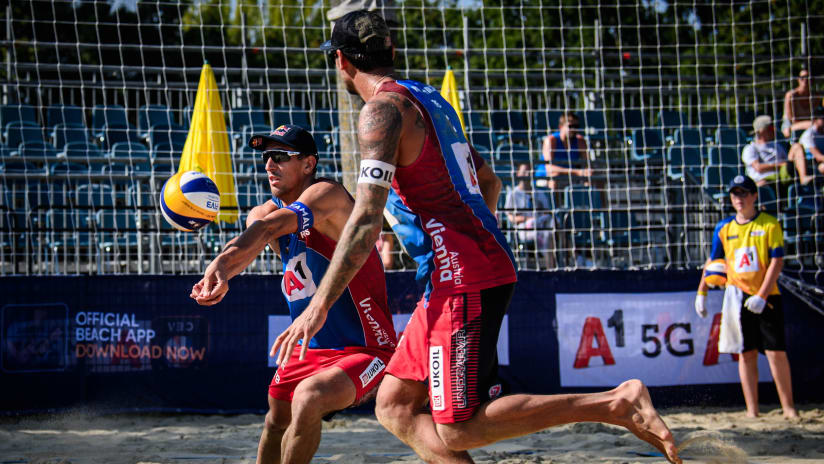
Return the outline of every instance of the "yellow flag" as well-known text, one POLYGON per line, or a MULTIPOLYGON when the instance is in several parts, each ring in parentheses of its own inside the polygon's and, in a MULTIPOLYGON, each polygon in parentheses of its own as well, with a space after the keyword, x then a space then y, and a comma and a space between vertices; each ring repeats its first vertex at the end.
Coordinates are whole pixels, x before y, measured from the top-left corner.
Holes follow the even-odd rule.
POLYGON ((451 69, 447 69, 443 81, 441 92, 442 97, 451 105, 456 112, 460 121, 462 129, 465 134, 465 123, 462 114, 459 99, 456 80, 453 72, 451 69))
POLYGON ((220 212, 217 219, 226 222, 235 222, 238 216, 237 199, 233 177, 229 140, 219 93, 213 71, 209 64, 205 63, 202 69, 189 131, 181 157, 178 172, 189 171, 203 172, 215 182, 220 192, 220 212))

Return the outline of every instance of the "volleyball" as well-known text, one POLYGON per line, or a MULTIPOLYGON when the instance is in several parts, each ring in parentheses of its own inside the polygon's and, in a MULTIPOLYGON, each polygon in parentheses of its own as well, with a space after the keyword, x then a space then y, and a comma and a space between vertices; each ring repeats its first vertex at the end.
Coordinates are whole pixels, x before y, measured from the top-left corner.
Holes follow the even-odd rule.
POLYGON ((220 195, 216 184, 205 174, 195 171, 178 172, 166 181, 161 192, 160 201, 161 212, 168 223, 179 230, 188 232, 198 230, 213 221, 218 215, 220 204, 220 195))
POLYGON ((706 267, 704 278, 706 283, 711 287, 719 287, 723 288, 726 284, 726 266, 724 258, 711 261, 706 267))

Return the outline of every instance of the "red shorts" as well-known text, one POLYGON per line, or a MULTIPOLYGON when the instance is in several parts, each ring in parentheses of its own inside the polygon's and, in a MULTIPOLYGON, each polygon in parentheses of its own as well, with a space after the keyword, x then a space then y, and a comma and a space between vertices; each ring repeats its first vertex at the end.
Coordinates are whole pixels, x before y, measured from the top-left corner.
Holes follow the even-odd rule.
POLYGON ((386 370, 385 368, 392 355, 391 351, 365 347, 347 347, 341 350, 335 349, 308 349, 303 361, 299 360, 301 348, 299 344, 293 351, 290 359, 287 365, 278 368, 269 386, 269 395, 275 399, 291 402, 295 389, 301 381, 329 368, 337 367, 343 370, 352 381, 357 391, 356 398, 352 406, 357 405, 374 396, 386 370))
POLYGON ((514 283, 474 292, 443 296, 431 296, 427 306, 422 299, 413 313, 387 369, 387 373, 402 379, 421 381, 429 380, 430 407, 435 423, 451 423, 469 420, 481 404, 501 394, 501 387, 497 377, 497 342, 499 330, 514 289, 514 283))

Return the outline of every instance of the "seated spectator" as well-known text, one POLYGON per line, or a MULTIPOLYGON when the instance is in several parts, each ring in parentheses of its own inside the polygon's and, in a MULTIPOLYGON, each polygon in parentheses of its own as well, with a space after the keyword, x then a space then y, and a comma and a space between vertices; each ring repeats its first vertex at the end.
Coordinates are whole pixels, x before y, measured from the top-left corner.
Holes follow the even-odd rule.
POLYGON ((782 134, 789 139, 794 131, 803 131, 810 127, 811 123, 812 108, 815 106, 814 101, 818 101, 820 97, 818 97, 812 94, 812 77, 806 69, 802 69, 799 73, 798 78, 798 86, 791 90, 786 92, 784 100, 784 118, 782 126, 782 134))
MULTIPOLYGON (((548 163, 547 165, 540 165, 536 172, 536 176, 554 177, 561 174, 565 174, 582 177, 589 177, 593 174, 591 168, 576 168, 575 165, 586 161, 587 143, 584 137, 578 132, 579 124, 578 117, 572 112, 566 112, 559 117, 558 130, 549 134, 544 140, 542 150, 542 159, 548 163)), ((554 188, 554 182, 548 182, 549 188, 554 188)))
MULTIPOLYGON (((788 180, 789 176, 785 167, 789 158, 783 146, 775 141, 775 129, 771 117, 764 115, 756 117, 753 123, 755 139, 743 149, 742 159, 746 167, 747 175, 751 178, 760 186, 779 179, 788 180)), ((802 155, 796 155, 792 157, 802 183, 809 182, 809 178, 806 174, 806 165, 802 155)))
POLYGON ((553 219, 551 208, 551 202, 547 191, 534 191, 532 187, 529 164, 519 164, 516 174, 517 184, 506 194, 505 203, 506 213, 509 221, 515 229, 524 229, 517 232, 518 240, 523 243, 534 243, 539 251, 541 252, 547 267, 554 267, 554 254, 550 248, 555 248, 552 237, 553 219))
MULTIPOLYGON (((815 108, 812 124, 801 136, 798 143, 794 144, 790 150, 790 157, 796 157, 805 160, 802 165, 805 175, 807 166, 806 159, 811 159, 814 167, 816 162, 818 172, 824 174, 824 106, 815 108)), ((814 177, 814 170, 813 175, 807 176, 807 182, 801 181, 805 184, 814 177)), ((801 169, 796 168, 799 170, 799 175, 801 178, 801 169)))

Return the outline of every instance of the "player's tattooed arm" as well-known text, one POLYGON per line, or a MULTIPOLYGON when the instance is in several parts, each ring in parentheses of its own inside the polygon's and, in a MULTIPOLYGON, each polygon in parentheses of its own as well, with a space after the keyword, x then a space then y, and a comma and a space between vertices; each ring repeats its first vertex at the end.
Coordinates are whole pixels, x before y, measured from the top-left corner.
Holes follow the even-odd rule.
MULTIPOLYGON (((321 302, 331 305, 345 289, 349 282, 363 265, 374 247, 382 226, 383 212, 388 194, 386 187, 370 183, 359 183, 354 209, 342 232, 330 265, 319 287, 315 298, 321 298, 321 302)), ((375 98, 364 106, 359 119, 358 130, 361 157, 365 160, 377 160, 394 166, 396 162, 398 145, 403 125, 403 117, 398 107, 400 103, 387 96, 387 98, 375 98)))

